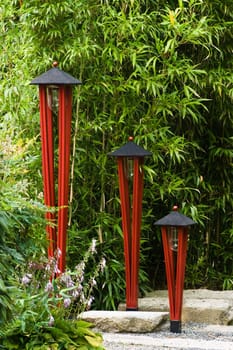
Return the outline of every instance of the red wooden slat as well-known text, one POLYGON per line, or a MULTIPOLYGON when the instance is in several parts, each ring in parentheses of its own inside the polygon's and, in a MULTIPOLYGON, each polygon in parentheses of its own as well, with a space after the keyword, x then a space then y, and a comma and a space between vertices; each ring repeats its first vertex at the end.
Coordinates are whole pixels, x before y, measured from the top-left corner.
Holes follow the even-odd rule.
POLYGON ((122 226, 124 238, 124 248, 125 264, 126 286, 126 307, 130 307, 131 303, 131 268, 130 264, 131 260, 131 233, 130 214, 130 210, 129 191, 128 182, 125 164, 126 159, 123 157, 118 157, 117 162, 118 160, 118 165, 119 187, 121 204, 122 222, 122 226))
POLYGON ((57 246, 61 254, 58 261, 58 267, 60 272, 64 272, 65 268, 66 260, 66 237, 67 233, 68 211, 68 203, 69 181, 69 169, 70 149, 71 127, 72 103, 72 88, 69 86, 60 86, 59 89, 59 158, 58 162, 59 166, 58 171, 58 239, 57 246))
POLYGON ((188 235, 187 228, 185 228, 179 227, 178 232, 178 251, 177 258, 176 287, 175 310, 175 320, 181 320, 182 307, 183 295, 184 282, 185 274, 186 256, 187 248, 187 241, 188 235))
POLYGON ((168 289, 168 293, 170 310, 170 319, 173 320, 175 316, 175 283, 174 268, 174 264, 173 253, 169 247, 169 243, 167 231, 167 227, 162 226, 162 237, 164 254, 165 262, 166 273, 168 289))
POLYGON ((51 212, 51 208, 55 207, 54 180, 54 165, 53 144, 52 140, 53 140, 52 112, 49 110, 47 96, 47 91, 46 86, 39 86, 40 102, 40 117, 41 131, 42 153, 42 170, 44 189, 44 200, 45 204, 48 208, 48 212, 46 214, 46 218, 48 222, 46 229, 49 241, 48 252, 49 258, 53 257, 56 243, 56 227, 54 226, 55 218, 55 213, 51 212))
POLYGON ((140 239, 141 220, 142 214, 142 206, 143 184, 143 169, 142 171, 143 158, 140 159, 136 158, 134 160, 134 168, 133 191, 133 196, 132 219, 132 250, 131 271, 132 269, 131 278, 132 302, 131 307, 137 309, 138 307, 138 285, 139 263, 140 239))

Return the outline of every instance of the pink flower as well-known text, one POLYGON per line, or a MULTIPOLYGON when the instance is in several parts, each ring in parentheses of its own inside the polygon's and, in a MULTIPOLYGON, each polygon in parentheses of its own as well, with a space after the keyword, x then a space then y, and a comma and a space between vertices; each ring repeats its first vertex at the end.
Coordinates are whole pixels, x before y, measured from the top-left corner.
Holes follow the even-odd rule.
POLYGON ((54 318, 51 314, 49 320, 48 325, 49 326, 51 327, 54 326, 54 318))
POLYGON ((92 239, 92 243, 90 247, 90 251, 92 254, 96 253, 96 239, 92 239))
POLYGON ((69 307, 71 303, 71 299, 69 298, 65 298, 64 301, 64 307, 67 308, 69 307))
POLYGON ((23 285, 27 285, 31 282, 32 276, 31 274, 26 274, 22 277, 21 281, 23 285))
POLYGON ((88 301, 87 300, 87 305, 86 306, 87 310, 89 310, 94 299, 93 295, 92 297, 91 295, 88 301))
POLYGON ((45 287, 45 291, 48 292, 52 292, 53 290, 53 285, 50 280, 46 285, 45 287))
POLYGON ((75 299, 77 299, 79 297, 80 293, 78 290, 74 290, 72 293, 72 297, 75 299))
POLYGON ((67 288, 70 288, 74 286, 74 283, 70 276, 71 275, 66 274, 62 274, 61 279, 60 277, 61 282, 65 284, 67 288))
POLYGON ((104 258, 103 257, 100 263, 100 268, 101 272, 103 272, 106 266, 106 259, 104 258))
POLYGON ((61 249, 58 248, 56 252, 57 256, 57 258, 60 258, 62 254, 62 253, 61 249))
POLYGON ((60 272, 60 269, 59 269, 57 264, 55 264, 54 269, 53 273, 54 272, 56 274, 60 274, 61 270, 60 272))
POLYGON ((93 287, 97 284, 96 280, 92 277, 90 281, 90 285, 93 287))

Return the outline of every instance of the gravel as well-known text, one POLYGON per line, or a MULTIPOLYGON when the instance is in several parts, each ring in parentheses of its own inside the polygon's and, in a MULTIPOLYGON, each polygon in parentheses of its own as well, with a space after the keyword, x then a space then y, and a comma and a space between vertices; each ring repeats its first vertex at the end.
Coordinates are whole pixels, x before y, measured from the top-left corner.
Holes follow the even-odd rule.
POLYGON ((180 334, 172 333, 168 331, 169 325, 163 330, 152 333, 143 333, 139 334, 129 333, 103 333, 104 345, 106 350, 161 350, 167 349, 192 350, 233 350, 233 326, 219 326, 196 323, 187 323, 182 325, 182 333, 180 334))

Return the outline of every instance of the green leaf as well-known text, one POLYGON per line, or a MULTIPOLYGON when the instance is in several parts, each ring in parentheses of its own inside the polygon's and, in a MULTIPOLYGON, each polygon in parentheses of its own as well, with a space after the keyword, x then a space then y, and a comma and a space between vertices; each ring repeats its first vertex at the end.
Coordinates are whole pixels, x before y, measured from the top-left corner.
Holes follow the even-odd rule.
POLYGON ((93 337, 86 335, 85 338, 88 342, 89 344, 95 348, 97 348, 102 345, 103 340, 101 336, 97 336, 97 335, 94 337, 93 337))

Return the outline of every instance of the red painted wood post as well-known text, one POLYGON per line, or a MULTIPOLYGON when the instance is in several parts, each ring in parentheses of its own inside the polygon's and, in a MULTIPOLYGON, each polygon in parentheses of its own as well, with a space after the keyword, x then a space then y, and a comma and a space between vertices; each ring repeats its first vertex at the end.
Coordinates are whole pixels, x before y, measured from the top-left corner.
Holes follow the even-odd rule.
POLYGON ((132 272, 131 270, 132 275, 131 279, 132 287, 131 286, 132 294, 132 304, 131 309, 138 309, 138 290, 139 282, 138 284, 139 264, 140 240, 141 223, 142 213, 142 207, 143 185, 143 164, 144 158, 135 158, 134 163, 134 171, 133 186, 132 221, 132 259, 131 266, 132 272))
POLYGON ((44 198, 45 204, 48 208, 46 215, 48 222, 46 229, 49 241, 48 248, 48 255, 50 259, 55 256, 57 250, 58 262, 58 267, 61 274, 65 269, 67 220, 68 212, 69 173, 70 146, 71 130, 72 102, 72 86, 81 84, 81 82, 70 75, 57 68, 57 63, 55 62, 53 68, 32 80, 31 84, 35 85, 39 85, 40 107, 41 132, 42 154, 42 168, 44 188, 44 198), (54 133, 56 129, 55 121, 53 117, 58 112, 58 180, 54 170, 54 163, 55 159, 54 154, 54 133), (58 110, 54 110, 52 91, 54 88, 57 93, 58 110), (55 184, 56 180, 58 184, 58 194, 55 193, 55 184), (58 216, 55 215, 55 210, 51 212, 51 208, 58 208, 58 216))
POLYGON ((122 224, 124 240, 124 250, 125 266, 126 288, 126 305, 132 305, 131 297, 132 299, 131 286, 131 249, 132 244, 131 233, 130 207, 129 189, 127 176, 128 176, 127 172, 127 168, 126 159, 123 157, 118 157, 117 161, 118 163, 119 188, 120 194, 121 204, 122 224))
POLYGON ((42 169, 44 189, 44 202, 48 209, 46 213, 46 218, 48 222, 46 229, 49 242, 48 247, 48 256, 49 258, 53 257, 56 249, 56 241, 55 204, 54 169, 54 157, 53 134, 53 128, 52 111, 49 107, 48 102, 48 91, 46 86, 42 85, 39 87, 40 103, 40 118, 41 130, 42 152, 42 169))
POLYGON ((162 232, 162 237, 166 272, 168 291, 170 314, 170 331, 176 333, 181 333, 181 320, 183 295, 187 249, 188 233, 188 227, 196 223, 189 218, 177 212, 178 207, 174 205, 173 211, 163 218, 155 222, 155 225, 161 226, 162 232), (174 236, 175 231, 178 237, 174 236), (178 247, 177 244, 177 237, 178 239, 178 247))
POLYGON ((122 225, 124 240, 125 272, 126 278, 126 310, 138 310, 138 284, 139 262, 140 240, 141 221, 142 213, 143 180, 143 167, 144 157, 151 155, 151 153, 138 146, 133 142, 133 138, 129 138, 129 142, 117 150, 109 154, 111 156, 116 156, 118 165, 119 187, 121 205, 122 221, 122 225), (133 174, 130 174, 129 161, 133 163, 133 174), (132 182, 132 186, 130 186, 131 180, 132 182), (132 194, 130 192, 132 187, 132 194))
POLYGON ((72 88, 69 86, 60 86, 59 93, 59 142, 58 165, 58 232, 57 247, 59 251, 58 269, 62 272, 64 272, 66 264, 66 235, 68 219, 68 201, 69 187, 70 149, 71 127, 72 105, 72 88))
POLYGON ((184 284, 185 274, 186 259, 187 251, 187 246, 188 232, 186 227, 183 227, 178 229, 178 242, 177 263, 176 282, 175 303, 175 307, 176 305, 174 319, 176 320, 180 320, 181 318, 182 309, 183 295, 184 284))
POLYGON ((174 319, 175 313, 175 283, 174 264, 173 253, 169 246, 169 242, 167 232, 167 227, 162 226, 162 237, 164 254, 166 273, 168 290, 168 294, 170 310, 170 319, 174 319))

